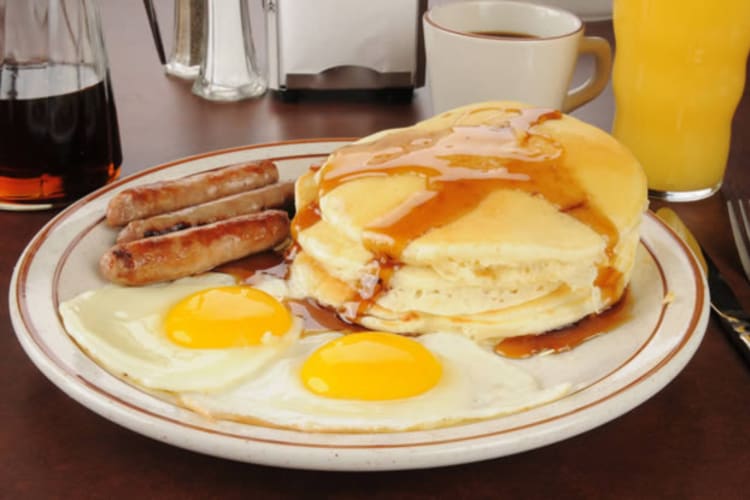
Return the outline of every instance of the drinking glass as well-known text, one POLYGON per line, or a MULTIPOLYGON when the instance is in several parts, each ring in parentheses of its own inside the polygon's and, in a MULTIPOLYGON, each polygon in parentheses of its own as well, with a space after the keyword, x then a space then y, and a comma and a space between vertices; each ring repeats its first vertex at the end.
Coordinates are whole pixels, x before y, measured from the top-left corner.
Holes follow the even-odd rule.
POLYGON ((647 175, 650 197, 673 201, 690 201, 708 197, 720 188, 725 171, 730 144, 732 118, 743 91, 748 53, 750 49, 750 0, 722 0, 715 2, 700 0, 614 0, 613 15, 616 44, 613 83, 616 105, 613 134, 631 150, 642 164, 647 175))

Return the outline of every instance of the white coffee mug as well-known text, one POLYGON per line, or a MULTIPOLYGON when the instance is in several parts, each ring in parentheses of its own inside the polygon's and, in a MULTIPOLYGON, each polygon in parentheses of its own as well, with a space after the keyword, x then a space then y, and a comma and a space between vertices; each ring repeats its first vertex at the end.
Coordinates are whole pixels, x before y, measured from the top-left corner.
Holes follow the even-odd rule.
POLYGON ((558 8, 522 2, 486 0, 448 4, 434 8, 425 13, 423 20, 428 74, 434 112, 440 112, 470 103, 491 100, 514 100, 544 107, 552 107, 567 112, 579 107, 599 95, 605 87, 611 73, 612 51, 607 41, 603 38, 583 36, 583 23, 576 15, 558 8), (585 83, 574 89, 569 89, 577 58, 584 53, 592 53, 595 59, 594 73, 585 83))

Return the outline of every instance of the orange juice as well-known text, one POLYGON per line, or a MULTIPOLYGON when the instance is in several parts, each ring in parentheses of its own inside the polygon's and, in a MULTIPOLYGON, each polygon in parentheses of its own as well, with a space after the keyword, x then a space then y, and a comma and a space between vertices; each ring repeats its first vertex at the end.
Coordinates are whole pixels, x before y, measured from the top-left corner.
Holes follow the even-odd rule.
POLYGON ((750 50, 750 0, 614 0, 613 14, 616 43, 613 83, 616 105, 613 134, 633 152, 642 164, 647 175, 650 195, 672 200, 698 199, 710 195, 720 187, 726 166, 731 134, 731 120, 744 88, 747 55, 750 50))

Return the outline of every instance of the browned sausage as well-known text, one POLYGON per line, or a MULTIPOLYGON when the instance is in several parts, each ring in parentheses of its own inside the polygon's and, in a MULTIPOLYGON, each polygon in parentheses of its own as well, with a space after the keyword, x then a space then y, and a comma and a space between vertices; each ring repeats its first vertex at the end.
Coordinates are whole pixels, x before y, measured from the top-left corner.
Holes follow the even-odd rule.
POLYGON ((117 238, 117 243, 123 243, 146 237, 150 237, 198 226, 241 215, 258 212, 268 208, 275 208, 290 204, 294 194, 294 182, 283 182, 240 193, 179 210, 129 222, 120 232, 117 238))
POLYGON ((171 280, 207 271, 221 264, 272 248, 280 243, 288 236, 289 220, 286 212, 278 210, 269 210, 254 214, 239 216, 199 227, 116 245, 106 252, 100 260, 100 270, 105 278, 115 283, 127 285, 138 285, 171 280))
POLYGON ((113 227, 123 225, 130 221, 180 209, 270 184, 278 181, 278 171, 274 163, 269 160, 258 163, 248 163, 231 165, 210 171, 195 174, 176 179, 151 183, 124 190, 113 197, 108 206, 106 216, 107 223, 113 227))

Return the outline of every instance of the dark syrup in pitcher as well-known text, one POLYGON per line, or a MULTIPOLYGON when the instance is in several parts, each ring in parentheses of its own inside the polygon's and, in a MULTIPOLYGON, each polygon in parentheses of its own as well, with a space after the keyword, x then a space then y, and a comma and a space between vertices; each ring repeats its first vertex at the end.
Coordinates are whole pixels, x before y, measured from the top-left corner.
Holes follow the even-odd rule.
POLYGON ((66 204, 113 180, 119 173, 122 157, 115 105, 108 76, 103 79, 97 78, 93 68, 61 64, 48 67, 4 67, 0 73, 0 201, 16 204, 66 204))

